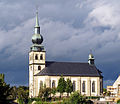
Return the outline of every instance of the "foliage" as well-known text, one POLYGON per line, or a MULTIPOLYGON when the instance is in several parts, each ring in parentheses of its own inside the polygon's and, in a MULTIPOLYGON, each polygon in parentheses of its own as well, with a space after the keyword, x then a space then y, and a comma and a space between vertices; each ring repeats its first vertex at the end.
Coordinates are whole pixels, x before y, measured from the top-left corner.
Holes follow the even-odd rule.
POLYGON ((117 99, 117 104, 120 104, 120 98, 118 101, 117 99))
POLYGON ((105 88, 103 88, 103 92, 107 92, 107 89, 105 88))
POLYGON ((51 93, 51 88, 43 88, 41 89, 40 89, 38 97, 40 98, 44 98, 45 100, 46 101, 51 93))
POLYGON ((103 88, 103 95, 105 96, 107 93, 107 89, 105 88, 103 88))
POLYGON ((60 80, 59 78, 57 89, 59 93, 60 91, 60 98, 61 96, 65 91, 66 87, 66 82, 62 76, 61 76, 60 80))
POLYGON ((109 96, 111 95, 111 92, 109 90, 106 95, 109 96))
POLYGON ((69 92, 70 94, 73 90, 73 85, 70 79, 68 78, 66 82, 66 87, 65 91, 67 92, 67 96, 69 96, 69 92))
POLYGON ((9 98, 11 89, 9 84, 7 84, 3 81, 5 80, 0 78, 0 104, 3 103, 1 104, 6 104, 10 102, 10 99, 9 98))
POLYGON ((18 87, 15 86, 11 87, 10 96, 10 98, 14 100, 17 99, 17 88, 18 87))
POLYGON ((77 92, 75 92, 70 96, 70 100, 71 104, 76 104, 85 103, 86 101, 86 99, 77 92))
POLYGON ((62 104, 71 104, 70 99, 68 98, 64 98, 62 104))
POLYGON ((28 101, 29 92, 28 87, 22 86, 21 86, 17 88, 17 97, 18 101, 17 99, 18 103, 23 104, 27 103, 28 101))
POLYGON ((57 91, 57 89, 56 88, 52 88, 51 90, 51 94, 53 94, 53 98, 54 97, 57 91))

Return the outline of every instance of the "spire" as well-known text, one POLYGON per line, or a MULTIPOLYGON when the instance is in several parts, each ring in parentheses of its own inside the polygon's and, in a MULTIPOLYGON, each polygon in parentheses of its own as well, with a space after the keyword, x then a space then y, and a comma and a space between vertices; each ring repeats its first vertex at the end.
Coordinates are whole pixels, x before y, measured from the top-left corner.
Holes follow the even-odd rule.
POLYGON ((40 34, 40 29, 38 16, 38 11, 37 9, 36 16, 36 23, 34 29, 35 27, 35 34, 40 34))
POLYGON ((38 16, 38 10, 36 13, 36 23, 35 27, 39 27, 39 23, 38 16))

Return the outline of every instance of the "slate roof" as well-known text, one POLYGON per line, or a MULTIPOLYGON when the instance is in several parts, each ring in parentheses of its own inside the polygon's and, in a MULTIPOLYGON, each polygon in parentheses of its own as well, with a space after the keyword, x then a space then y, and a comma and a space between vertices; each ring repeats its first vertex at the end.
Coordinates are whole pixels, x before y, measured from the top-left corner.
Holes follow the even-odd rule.
POLYGON ((88 77, 86 76, 93 77, 102 77, 101 73, 103 73, 97 69, 95 65, 89 65, 88 63, 84 63, 70 62, 54 62, 50 61, 48 62, 47 60, 46 65, 46 67, 37 74, 34 76, 46 76, 44 75, 53 76, 62 76, 60 75, 67 76, 83 76, 88 77))

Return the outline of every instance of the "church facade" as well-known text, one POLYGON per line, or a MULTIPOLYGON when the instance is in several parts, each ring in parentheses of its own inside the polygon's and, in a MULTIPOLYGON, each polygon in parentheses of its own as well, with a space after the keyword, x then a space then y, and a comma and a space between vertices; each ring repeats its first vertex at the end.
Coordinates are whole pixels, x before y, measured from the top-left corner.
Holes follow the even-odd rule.
POLYGON ((84 63, 76 62, 60 62, 50 61, 46 61, 45 54, 46 56, 46 52, 43 45, 42 46, 43 39, 42 35, 40 33, 40 29, 38 17, 38 11, 36 14, 36 24, 34 28, 35 30, 34 36, 33 34, 32 39, 33 44, 30 49, 29 56, 29 97, 37 97, 39 93, 40 86, 45 85, 47 86, 45 87, 51 87, 49 88, 57 87, 59 78, 61 77, 61 74, 65 79, 66 80, 68 78, 72 81, 73 85, 73 90, 75 91, 79 91, 81 95, 92 96, 98 96, 102 95, 103 89, 103 77, 101 74, 102 72, 96 68, 95 64, 94 63, 94 56, 91 54, 89 54, 88 62, 84 63))

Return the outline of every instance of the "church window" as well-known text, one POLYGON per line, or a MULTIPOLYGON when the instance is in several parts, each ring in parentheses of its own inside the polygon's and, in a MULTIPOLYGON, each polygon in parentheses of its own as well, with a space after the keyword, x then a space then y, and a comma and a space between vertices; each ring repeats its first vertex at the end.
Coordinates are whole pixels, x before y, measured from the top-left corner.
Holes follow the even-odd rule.
POLYGON ((40 81, 40 91, 43 87, 43 81, 40 81))
POLYGON ((41 70, 41 66, 38 66, 38 70, 41 70))
POLYGON ((52 83, 52 88, 55 88, 55 80, 53 80, 52 83))
POLYGON ((38 60, 38 55, 36 53, 35 58, 35 60, 38 60))
POLYGON ((103 93, 103 88, 102 81, 100 81, 100 93, 103 93))
POLYGON ((76 89, 76 81, 73 81, 73 91, 77 90, 76 89))
POLYGON ((41 53, 40 58, 40 60, 43 60, 43 55, 41 53))
POLYGON ((95 92, 95 81, 93 81, 92 84, 92 92, 95 92))
POLYGON ((85 81, 83 81, 82 86, 82 92, 86 92, 85 89, 85 81))

